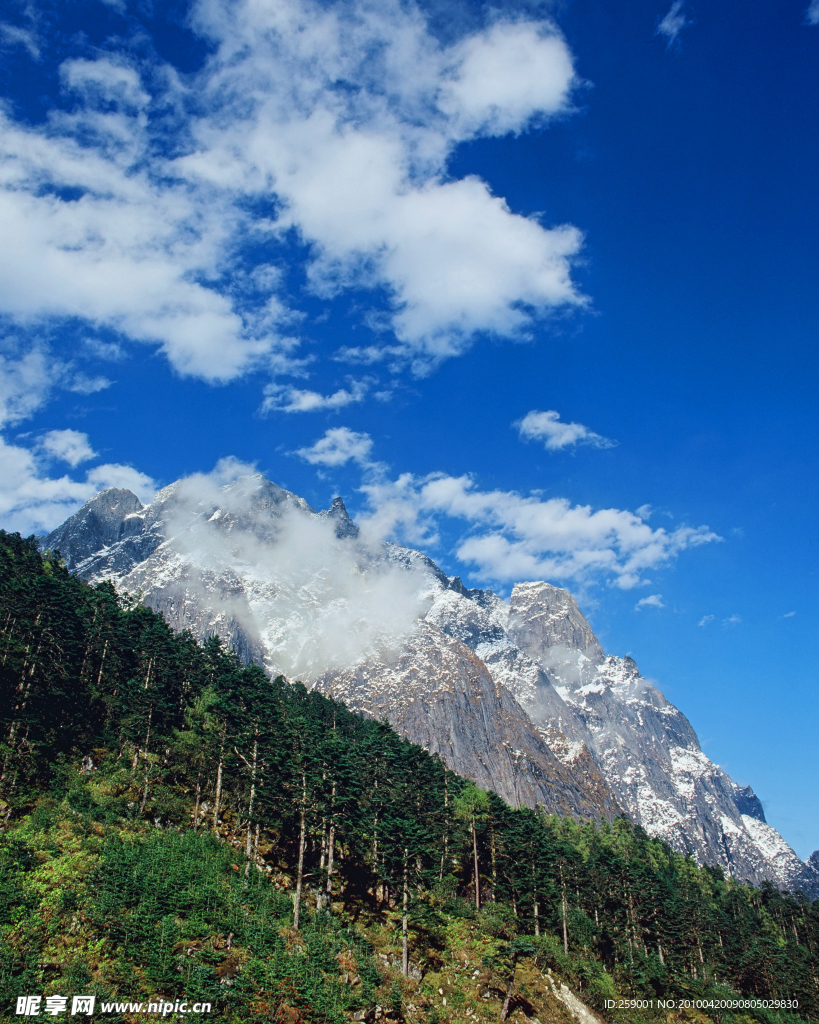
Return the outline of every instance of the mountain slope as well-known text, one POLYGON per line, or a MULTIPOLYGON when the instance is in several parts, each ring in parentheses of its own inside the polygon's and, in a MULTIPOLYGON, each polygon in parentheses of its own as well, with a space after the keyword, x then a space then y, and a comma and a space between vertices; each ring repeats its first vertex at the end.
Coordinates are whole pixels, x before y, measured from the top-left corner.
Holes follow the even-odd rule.
POLYGON ((402 734, 436 752, 453 768, 516 803, 585 816, 610 818, 620 810, 677 849, 757 883, 765 879, 819 896, 819 878, 765 822, 760 803, 750 789, 742 789, 706 757, 688 720, 641 676, 633 660, 607 656, 569 593, 543 582, 517 583, 508 605, 490 591, 467 589, 458 578, 449 578, 420 551, 362 540, 339 498, 327 512, 315 512, 300 498, 255 474, 218 487, 205 477, 171 484, 145 508, 128 492, 104 491, 44 541, 44 546, 63 551, 70 567, 90 582, 108 579, 127 592, 138 593, 174 626, 202 638, 215 633, 231 643, 243 657, 313 686, 376 718, 386 717, 402 734))

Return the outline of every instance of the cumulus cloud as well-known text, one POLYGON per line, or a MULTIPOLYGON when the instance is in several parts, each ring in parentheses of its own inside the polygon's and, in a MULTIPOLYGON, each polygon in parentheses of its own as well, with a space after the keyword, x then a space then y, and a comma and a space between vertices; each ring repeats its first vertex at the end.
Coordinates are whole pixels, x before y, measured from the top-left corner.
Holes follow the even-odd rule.
POLYGON ((618 509, 593 509, 589 506, 573 505, 565 498, 544 499, 511 491, 481 491, 469 476, 454 477, 438 473, 421 479, 406 473, 391 481, 377 473, 361 487, 371 507, 361 524, 378 536, 394 536, 416 544, 434 544, 445 519, 465 521, 469 531, 457 541, 455 552, 461 561, 472 564, 483 578, 503 582, 536 579, 579 582, 605 580, 625 590, 646 582, 643 572, 670 562, 683 550, 721 539, 706 527, 681 526, 674 530, 653 529, 634 513, 618 509))
MULTIPOLYGON (((151 500, 156 489, 154 482, 145 474, 128 466, 117 464, 105 464, 92 468, 81 481, 65 475, 56 478, 48 474, 35 452, 23 447, 9 444, 0 437, 0 527, 9 531, 18 531, 25 535, 48 532, 54 529, 98 491, 110 486, 125 487, 135 492, 143 501, 151 500)), ((53 433, 76 433, 57 431, 53 433)))
POLYGON ((664 36, 667 41, 669 47, 677 40, 680 33, 683 29, 692 23, 686 16, 683 11, 685 0, 674 0, 670 9, 658 22, 655 34, 664 36))
POLYGON ((248 475, 237 460, 222 460, 212 474, 196 474, 158 496, 170 546, 183 561, 185 593, 198 593, 200 606, 210 610, 216 622, 232 616, 248 637, 263 646, 269 668, 295 679, 310 680, 328 669, 348 667, 377 650, 390 649, 428 608, 429 579, 417 570, 394 563, 356 537, 337 538, 333 519, 316 515, 303 501, 256 475, 248 475), (241 597, 232 598, 214 586, 214 578, 230 581, 241 579, 241 597))
POLYGON ((72 468, 85 461, 95 458, 97 454, 90 445, 87 434, 71 429, 52 430, 43 435, 39 444, 44 453, 56 459, 67 462, 72 468))
POLYGON ((638 611, 648 607, 657 608, 664 608, 665 604, 662 600, 662 595, 658 594, 653 594, 638 600, 634 609, 638 611))
POLYGON ((475 133, 502 135, 520 130, 533 116, 562 113, 568 106, 568 85, 575 80, 571 56, 563 40, 551 25, 502 21, 490 27, 488 31, 471 36, 457 44, 452 51, 456 72, 444 85, 439 105, 452 119, 459 133, 467 135, 475 133))
POLYGON ((574 448, 579 445, 588 445, 600 448, 614 447, 615 442, 596 433, 580 423, 561 423, 559 412, 553 410, 545 411, 532 410, 515 424, 521 437, 526 440, 534 440, 542 442, 547 450, 556 451, 574 448))
POLYGON ((364 466, 370 465, 370 455, 373 443, 368 434, 355 432, 346 427, 327 429, 324 435, 311 446, 299 449, 295 453, 310 464, 328 467, 339 467, 352 461, 364 466))
POLYGON ((286 0, 273 4, 194 0, 191 23, 213 49, 202 71, 184 82, 167 65, 139 65, 117 50, 63 62, 60 79, 73 104, 34 126, 15 121, 7 110, 0 121, 0 217, 15 245, 0 252, 0 310, 24 326, 47 319, 78 318, 131 340, 159 346, 178 372, 212 381, 228 381, 254 368, 293 370, 297 341, 291 334, 292 314, 279 266, 259 267, 247 247, 272 251, 288 231, 303 240, 310 288, 325 297, 360 286, 374 288, 391 348, 421 372, 466 349, 481 332, 511 337, 525 333, 534 316, 583 303, 570 276, 582 240, 578 229, 516 214, 477 177, 450 178, 447 159, 459 141, 514 132, 566 113, 576 81, 569 49, 554 25, 546 20, 500 20, 447 46, 435 40, 417 6, 397 2, 286 0))
POLYGON ((352 381, 348 389, 342 388, 329 395, 323 395, 315 391, 300 389, 294 387, 274 384, 267 385, 264 390, 265 396, 260 410, 263 414, 272 411, 295 412, 331 411, 339 409, 351 404, 363 401, 368 389, 367 381, 352 381))
POLYGON ((229 380, 270 354, 278 346, 274 328, 282 312, 274 299, 253 317, 239 315, 229 297, 200 282, 216 274, 217 263, 238 217, 219 196, 212 196, 210 209, 203 195, 193 195, 181 181, 157 182, 144 167, 149 139, 138 112, 103 113, 83 110, 83 114, 54 119, 46 129, 27 128, 1 115, 0 219, 16 246, 0 251, 0 310, 24 327, 38 318, 80 318, 110 328, 133 339, 160 345, 178 371, 212 380, 229 380), (78 137, 87 132, 98 145, 81 144, 78 137))
POLYGON ((811 2, 805 13, 806 23, 810 25, 819 25, 819 0, 811 0, 811 2))
MULTIPOLYGON (((150 500, 156 489, 153 481, 145 473, 115 462, 92 467, 81 481, 67 475, 56 477, 49 474, 48 467, 55 460, 65 461, 72 468, 97 457, 86 434, 72 429, 56 429, 45 432, 31 449, 11 443, 0 435, 0 528, 25 534, 48 532, 57 526, 99 490, 109 486, 129 487, 144 500, 150 500)), ((73 388, 77 377, 70 365, 53 358, 45 349, 36 347, 22 353, 0 353, 0 428, 11 426, 30 416, 44 405, 53 388, 60 386, 73 388)))

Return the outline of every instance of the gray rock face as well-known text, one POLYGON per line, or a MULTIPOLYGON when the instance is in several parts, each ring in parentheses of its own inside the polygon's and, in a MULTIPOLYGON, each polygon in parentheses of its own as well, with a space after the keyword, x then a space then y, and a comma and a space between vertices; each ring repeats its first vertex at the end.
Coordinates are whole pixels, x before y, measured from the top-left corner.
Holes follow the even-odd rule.
POLYGON ((516 584, 508 604, 491 591, 467 588, 458 577, 448 578, 424 553, 393 544, 366 544, 339 498, 323 513, 256 474, 217 488, 213 483, 181 481, 165 489, 145 509, 129 491, 103 491, 42 543, 60 551, 77 574, 93 582, 108 578, 124 591, 138 592, 174 626, 202 637, 217 633, 246 658, 298 678, 366 714, 388 719, 404 736, 439 754, 449 766, 512 802, 586 817, 610 817, 621 811, 677 849, 755 883, 765 879, 819 898, 819 850, 805 865, 765 819, 760 802, 750 787, 740 788, 702 752, 689 720, 643 677, 632 659, 607 656, 570 593, 542 581, 516 584))
MULTIPOLYGON (((766 878, 786 888, 801 888, 813 896, 819 889, 808 868, 765 820, 760 802, 750 787, 741 788, 703 753, 689 720, 642 676, 632 658, 605 657, 589 625, 569 595, 545 583, 516 584, 510 601, 509 632, 545 674, 577 724, 585 728, 584 739, 619 803, 650 834, 664 839, 677 850, 691 853, 698 861, 721 865, 728 873, 758 883, 766 878)), ((542 705, 538 696, 544 685, 540 680, 534 685, 519 675, 507 684, 535 723, 546 727, 555 719, 550 696, 542 705)))
POLYGON ((814 892, 819 890, 819 850, 816 850, 809 858, 806 864, 806 878, 812 882, 814 887, 814 892))
POLYGON ((483 662, 462 642, 445 634, 429 621, 421 621, 395 654, 369 659, 364 663, 320 676, 313 684, 322 692, 373 718, 386 717, 403 736, 439 755, 449 767, 486 788, 492 789, 513 805, 543 806, 549 811, 584 818, 613 818, 619 811, 609 791, 597 774, 596 785, 568 770, 554 754, 522 708, 502 685, 495 682, 483 662))
POLYGON ((132 492, 124 489, 111 488, 99 493, 44 540, 43 546, 49 550, 58 551, 72 571, 88 557, 142 531, 142 521, 139 515, 143 510, 143 505, 132 492))
POLYGON ((588 622, 581 613, 573 597, 566 591, 544 582, 517 583, 513 589, 509 608, 508 631, 520 648, 536 661, 554 647, 561 646, 581 652, 592 662, 603 661, 604 653, 588 622))
POLYGON ((331 520, 335 525, 335 533, 338 538, 342 538, 349 537, 354 539, 359 537, 359 529, 350 518, 345 505, 341 497, 337 497, 333 499, 330 509, 318 513, 319 517, 331 520))
POLYGON ((761 802, 750 786, 741 788, 737 788, 736 799, 736 805, 741 814, 753 817, 766 824, 766 820, 761 802))

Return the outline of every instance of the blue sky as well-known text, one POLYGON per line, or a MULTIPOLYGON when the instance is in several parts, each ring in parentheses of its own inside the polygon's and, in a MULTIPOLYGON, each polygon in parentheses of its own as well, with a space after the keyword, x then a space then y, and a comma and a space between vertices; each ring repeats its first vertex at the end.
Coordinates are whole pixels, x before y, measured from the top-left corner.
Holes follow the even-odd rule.
POLYGON ((158 5, 127 0, 49 3, 1 3, 0 320, 0 524, 27 533, 51 529, 103 485, 131 486, 146 501, 155 488, 232 455, 323 508, 336 494, 381 534, 424 547, 448 572, 507 594, 516 579, 546 578, 577 593, 607 651, 630 655, 691 719, 709 756, 759 793, 772 822, 804 858, 819 845, 816 662, 817 613, 817 299, 819 6, 770 0, 747 4, 595 0, 480 4, 449 0, 425 3, 192 0, 158 5))

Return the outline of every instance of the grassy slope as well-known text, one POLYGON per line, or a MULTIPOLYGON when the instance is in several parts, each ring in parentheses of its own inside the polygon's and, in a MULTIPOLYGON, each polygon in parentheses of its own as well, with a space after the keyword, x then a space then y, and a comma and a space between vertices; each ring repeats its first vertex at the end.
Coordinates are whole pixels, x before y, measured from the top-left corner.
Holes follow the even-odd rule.
MULTIPOLYGON (((515 926, 507 908, 491 904, 478 913, 444 886, 429 897, 427 919, 415 917, 410 978, 400 974, 400 924, 397 911, 374 912, 362 906, 352 908, 356 923, 338 902, 332 912, 310 913, 302 931, 292 929, 291 879, 283 873, 272 879, 254 870, 245 878, 242 858, 228 843, 205 831, 157 829, 141 821, 118 818, 107 809, 106 779, 100 778, 73 789, 69 799, 42 798, 36 809, 3 835, 0 846, 2 935, 0 973, 9 1018, 15 995, 94 992, 100 1000, 186 999, 212 1002, 213 1015, 185 1017, 247 1024, 392 1020, 437 1024, 498 1021, 510 974, 507 952, 515 926)), ((580 996, 599 1006, 606 996, 617 998, 614 981, 591 956, 566 955, 556 935, 527 938, 529 946, 517 964, 509 1020, 521 1024, 536 1018, 541 1024, 566 1024, 574 1019, 555 995, 554 982, 568 981, 580 996)), ((797 1021, 789 1014, 716 1015, 630 1010, 599 1014, 610 1021, 797 1021)), ((126 1011, 105 1018, 124 1022, 146 1019, 126 1011)))

